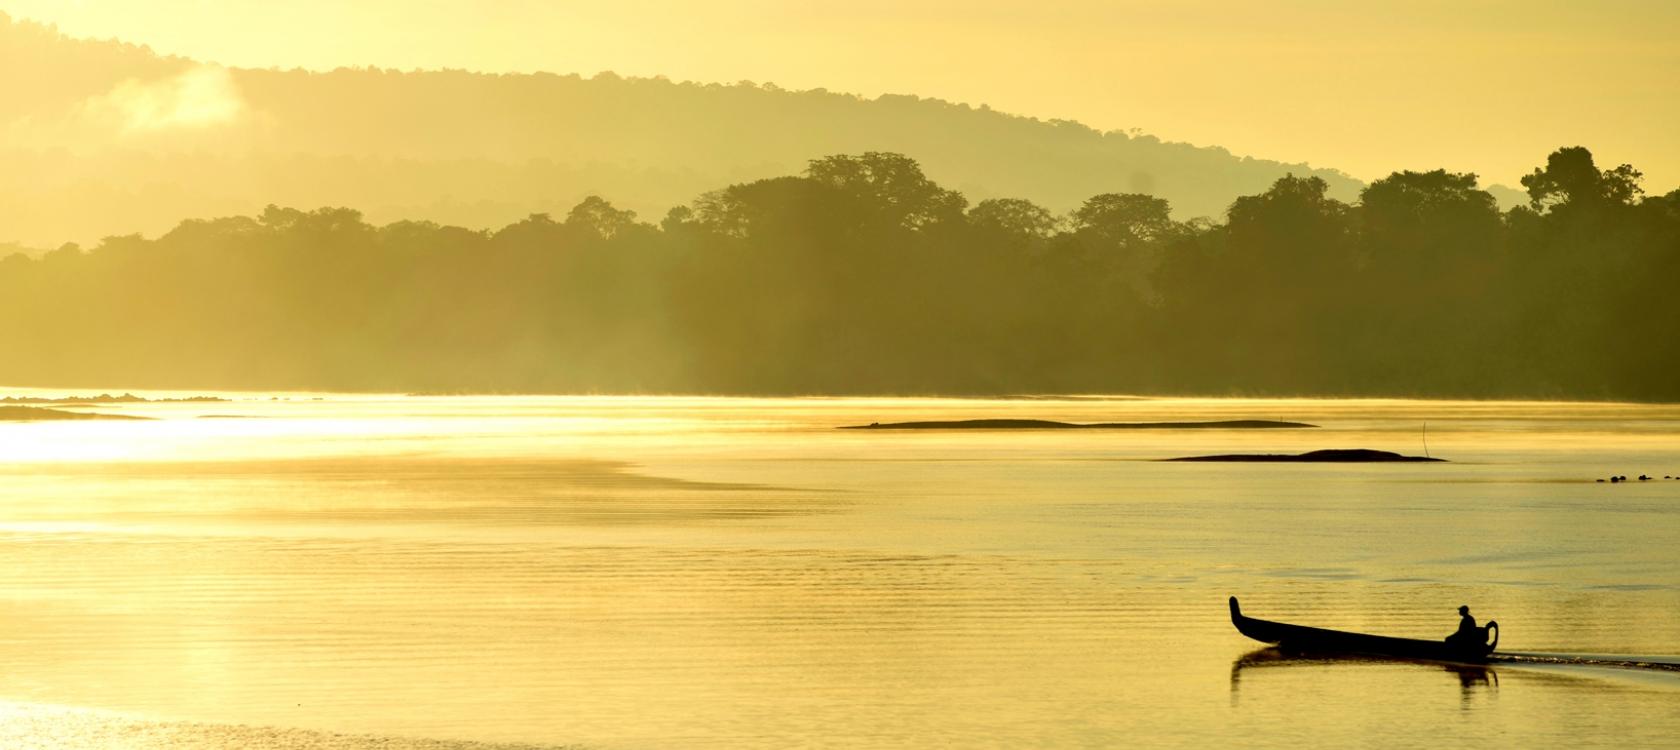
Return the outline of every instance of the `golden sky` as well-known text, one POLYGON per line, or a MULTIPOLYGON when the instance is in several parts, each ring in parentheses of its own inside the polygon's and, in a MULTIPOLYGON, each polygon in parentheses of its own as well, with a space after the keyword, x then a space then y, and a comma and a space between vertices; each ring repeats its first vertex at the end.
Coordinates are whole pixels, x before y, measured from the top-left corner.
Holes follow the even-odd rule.
POLYGON ((762 0, 627 0, 576 2, 502 0, 0 0, 0 11, 53 24, 68 34, 145 43, 162 52, 239 66, 328 68, 354 66, 623 74, 721 82, 748 80, 866 94, 915 93, 1045 118, 1071 118, 1102 129, 1136 129, 1168 139, 1223 146, 1239 154, 1339 168, 1366 180, 1400 169, 1447 167, 1510 185, 1559 145, 1587 145, 1605 166, 1629 161, 1646 173, 1649 192, 1668 192, 1680 183, 1680 2, 1619 0, 1444 1, 1044 0, 1039 2, 872 0, 820 3, 762 0))

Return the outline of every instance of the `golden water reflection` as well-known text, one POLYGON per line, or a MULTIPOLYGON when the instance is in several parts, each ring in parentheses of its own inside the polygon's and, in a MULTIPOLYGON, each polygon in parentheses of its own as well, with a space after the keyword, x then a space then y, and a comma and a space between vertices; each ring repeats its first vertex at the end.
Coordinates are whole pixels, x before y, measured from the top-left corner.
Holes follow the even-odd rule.
POLYGON ((1455 673, 1408 663, 1258 664, 1228 622, 1227 595, 1281 620, 1402 636, 1437 637, 1453 628, 1459 603, 1500 621, 1507 649, 1601 654, 1680 655, 1680 481, 1600 486, 1593 477, 1680 467, 1680 406, 1321 401, 319 397, 292 399, 122 406, 150 422, 0 425, 0 621, 0 706, 12 706, 0 739, 52 737, 53 727, 133 725, 210 746, 377 746, 394 738, 603 747, 968 746, 1333 746, 1454 742, 1577 746, 1660 744, 1679 729, 1674 678, 1512 667, 1455 673), (1265 418, 1321 423, 1305 431, 865 433, 832 428, 875 421, 1029 416, 1074 421, 1265 418), (1186 465, 1148 459, 1199 453, 1366 447, 1410 452, 1427 418, 1430 449, 1453 464, 1372 466, 1186 465))

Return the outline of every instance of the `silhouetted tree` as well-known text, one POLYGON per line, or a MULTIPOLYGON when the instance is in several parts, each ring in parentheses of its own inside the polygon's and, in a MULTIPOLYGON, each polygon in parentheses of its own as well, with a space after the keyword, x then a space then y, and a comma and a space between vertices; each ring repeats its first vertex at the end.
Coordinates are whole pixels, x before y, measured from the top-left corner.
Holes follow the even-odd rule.
POLYGON ((565 224, 569 227, 575 228, 602 239, 609 239, 635 225, 636 211, 617 209, 609 202, 595 195, 587 197, 569 211, 565 224))
POLYGON ((855 196, 840 193, 831 187, 806 178, 788 176, 755 181, 705 193, 695 201, 694 210, 699 222, 713 232, 739 238, 772 235, 808 235, 818 237, 838 229, 837 220, 855 224, 857 210, 855 196))
POLYGON ((1537 211, 1566 206, 1597 208, 1607 205, 1626 205, 1643 192, 1638 184, 1643 175, 1629 164, 1623 164, 1607 172, 1597 169, 1589 149, 1577 146, 1558 149, 1549 155, 1545 168, 1538 168, 1520 180, 1530 196, 1531 206, 1537 211))
POLYGON ((1044 239, 1054 234, 1060 223, 1049 210, 1026 199, 1004 198, 982 200, 967 212, 969 221, 978 227, 1013 237, 1044 239))
POLYGON ((1163 238, 1175 226, 1170 217, 1170 206, 1166 200, 1147 195, 1107 193, 1095 196, 1087 200, 1070 214, 1071 224, 1076 231, 1091 233, 1104 241, 1123 247, 1134 247, 1163 238))
POLYGON ((861 197, 867 206, 878 212, 883 222, 913 228, 959 218, 968 202, 960 194, 940 187, 927 178, 914 160, 901 154, 880 152, 867 152, 858 156, 838 155, 810 161, 806 174, 812 181, 861 197))
POLYGON ((1500 357, 1503 344, 1496 334, 1514 303, 1502 248, 1503 221, 1493 196, 1477 187, 1477 176, 1436 170, 1428 172, 1399 171, 1372 183, 1363 192, 1354 213, 1359 235, 1356 253, 1361 269, 1349 283, 1357 294, 1357 303, 1349 310, 1350 326, 1358 331, 1347 339, 1349 366, 1362 382, 1401 388, 1421 377, 1464 383, 1462 363, 1500 357))
POLYGON ((661 230, 667 233, 672 233, 684 230, 696 224, 696 212, 688 206, 677 206, 669 209, 665 217, 661 220, 659 225, 661 230))

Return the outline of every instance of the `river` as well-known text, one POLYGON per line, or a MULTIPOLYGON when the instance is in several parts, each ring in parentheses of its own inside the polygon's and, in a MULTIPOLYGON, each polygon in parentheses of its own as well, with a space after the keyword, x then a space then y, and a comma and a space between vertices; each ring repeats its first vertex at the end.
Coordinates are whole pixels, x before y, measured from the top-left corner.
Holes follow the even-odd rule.
POLYGON ((494 748, 1058 747, 1658 746, 1680 733, 1680 673, 1580 664, 1496 664, 1483 670, 1382 661, 1278 659, 1232 629, 1225 598, 1237 594, 1252 617, 1412 637, 1442 637, 1456 626, 1458 605, 1502 624, 1500 651, 1680 662, 1680 479, 1680 420, 1680 407, 1626 404, 1117 398, 921 399, 372 396, 333 394, 226 394, 223 402, 164 402, 78 408, 152 420, 0 423, 0 746, 14 747, 494 748), (850 431, 841 425, 976 417, 1077 421, 1297 420, 1320 427, 1294 430, 850 431), (1446 458, 1449 464, 1171 464, 1156 459, 1211 453, 1292 453, 1321 448, 1371 448, 1446 458))

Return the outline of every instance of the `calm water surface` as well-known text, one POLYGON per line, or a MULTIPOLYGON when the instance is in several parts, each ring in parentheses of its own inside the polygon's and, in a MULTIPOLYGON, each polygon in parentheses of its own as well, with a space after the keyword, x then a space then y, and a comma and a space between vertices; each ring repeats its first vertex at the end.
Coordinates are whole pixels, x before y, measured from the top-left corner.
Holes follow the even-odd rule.
POLYGON ((8 747, 703 747, 1154 746, 1645 746, 1670 744, 1680 728, 1680 673, 1571 664, 1460 670, 1429 664, 1278 659, 1231 628, 1224 598, 1236 593, 1251 616, 1418 637, 1450 633, 1459 603, 1503 625, 1501 651, 1680 660, 1680 480, 1680 421, 1677 406, 1375 401, 1056 399, 1021 400, 371 397, 293 395, 282 401, 229 393, 230 402, 103 407, 154 420, 0 424, 0 745, 8 747), (985 416, 1104 421, 1293 419, 1323 426, 1297 431, 855 432, 837 425, 985 416), (1419 453, 1453 463, 1392 465, 1184 464, 1152 460, 1183 455, 1360 447, 1419 453), (1611 485, 1593 479, 1644 473, 1659 480, 1611 485))

